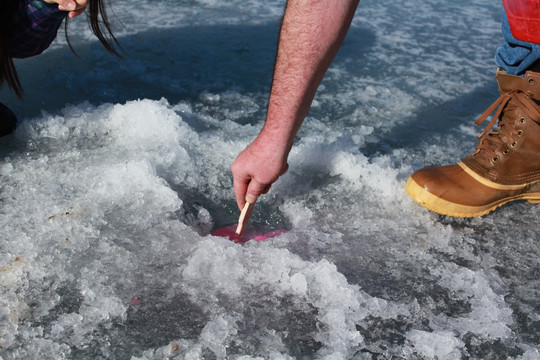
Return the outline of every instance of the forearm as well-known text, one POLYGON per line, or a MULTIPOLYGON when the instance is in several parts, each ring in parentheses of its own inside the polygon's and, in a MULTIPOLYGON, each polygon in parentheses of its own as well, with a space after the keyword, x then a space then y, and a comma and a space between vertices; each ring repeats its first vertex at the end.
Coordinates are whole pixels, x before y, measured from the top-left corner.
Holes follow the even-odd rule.
POLYGON ((308 112, 317 88, 323 76, 336 54, 344 38, 349 27, 359 0, 289 0, 286 9, 282 24, 271 92, 265 125, 255 140, 237 156, 231 167, 234 179, 234 189, 239 208, 243 208, 246 200, 252 203, 262 194, 266 193, 277 179, 288 170, 287 158, 296 134, 308 112))
POLYGON ((350 25, 359 0, 289 0, 282 24, 273 80, 265 126, 261 132, 259 141, 271 142, 276 148, 288 153, 293 143, 294 138, 309 110, 317 88, 325 73, 338 51, 350 25))
POLYGON ((57 4, 49 4, 41 0, 26 0, 21 2, 13 20, 10 30, 9 40, 10 48, 10 55, 13 57, 22 58, 32 56, 39 54, 49 46, 57 35, 57 31, 66 15, 66 12, 59 10, 57 4))

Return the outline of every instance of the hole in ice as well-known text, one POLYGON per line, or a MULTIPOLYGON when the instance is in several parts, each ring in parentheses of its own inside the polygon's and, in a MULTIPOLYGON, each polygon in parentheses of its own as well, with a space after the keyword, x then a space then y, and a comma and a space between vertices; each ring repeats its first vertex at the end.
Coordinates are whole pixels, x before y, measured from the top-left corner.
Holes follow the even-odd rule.
POLYGON ((237 224, 233 224, 226 226, 217 228, 210 234, 214 236, 226 237, 233 241, 237 243, 243 243, 250 240, 261 241, 267 240, 267 239, 278 236, 288 231, 284 229, 273 229, 267 225, 263 224, 257 224, 247 225, 245 230, 241 237, 236 233, 237 224))
POLYGON ((221 220, 219 211, 215 213, 216 219, 216 225, 210 235, 224 237, 237 243, 243 243, 250 240, 261 241, 278 236, 288 231, 291 227, 290 223, 281 211, 270 204, 260 201, 255 206, 250 219, 241 237, 235 233, 237 226, 237 219, 240 213, 238 210, 233 213, 235 217, 234 222, 230 221, 225 222, 219 221, 221 220))
POLYGON ((183 207, 177 214, 180 219, 196 231, 202 236, 210 235, 226 237, 237 242, 244 242, 252 239, 259 241, 280 235, 290 230, 292 226, 290 222, 276 204, 264 201, 259 201, 254 208, 252 215, 241 239, 239 239, 235 236, 235 232, 240 211, 233 199, 227 199, 211 198, 204 194, 193 189, 181 189, 178 193, 183 202, 183 207))

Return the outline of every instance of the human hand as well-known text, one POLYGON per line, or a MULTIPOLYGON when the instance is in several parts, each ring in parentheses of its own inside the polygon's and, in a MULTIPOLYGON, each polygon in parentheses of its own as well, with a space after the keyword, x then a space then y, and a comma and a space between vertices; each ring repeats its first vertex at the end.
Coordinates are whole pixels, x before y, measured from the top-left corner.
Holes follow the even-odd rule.
POLYGON ((268 141, 262 140, 260 136, 240 153, 232 164, 231 169, 233 174, 234 190, 238 206, 242 209, 247 201, 254 204, 261 194, 265 194, 269 191, 272 184, 282 175, 287 172, 288 168, 287 160, 288 150, 279 151, 273 143, 268 141))
POLYGON ((57 3, 60 10, 65 11, 69 11, 68 15, 71 19, 83 13, 88 5, 89 0, 44 0, 45 2, 50 3, 57 3))

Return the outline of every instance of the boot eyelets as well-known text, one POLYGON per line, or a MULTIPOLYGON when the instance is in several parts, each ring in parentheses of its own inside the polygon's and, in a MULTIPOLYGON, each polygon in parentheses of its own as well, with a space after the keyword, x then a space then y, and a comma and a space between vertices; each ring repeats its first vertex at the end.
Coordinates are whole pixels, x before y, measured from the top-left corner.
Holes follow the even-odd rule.
POLYGON ((526 118, 522 116, 520 119, 520 123, 523 124, 525 124, 527 120, 526 118))
POLYGON ((492 158, 492 160, 494 163, 499 161, 499 157, 498 156, 494 156, 496 157, 492 158))
POLYGON ((522 137, 524 133, 524 131, 523 130, 519 130, 517 134, 519 136, 517 137, 522 137))
POLYGON ((518 145, 517 141, 515 141, 510 145, 513 149, 514 148, 518 145))
POLYGON ((504 154, 506 155, 510 153, 510 149, 506 148, 503 152, 503 154, 504 154))
POLYGON ((528 82, 530 85, 534 85, 535 81, 535 79, 534 78, 530 78, 529 77, 528 82))

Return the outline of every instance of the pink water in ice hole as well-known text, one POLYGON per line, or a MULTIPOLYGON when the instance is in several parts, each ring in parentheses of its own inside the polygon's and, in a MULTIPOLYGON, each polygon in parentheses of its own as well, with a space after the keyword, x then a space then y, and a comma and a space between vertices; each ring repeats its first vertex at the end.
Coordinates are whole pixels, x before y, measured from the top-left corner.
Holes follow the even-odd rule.
POLYGON ((237 224, 234 224, 218 228, 211 233, 211 235, 216 236, 223 237, 227 237, 231 240, 237 243, 243 243, 250 240, 261 241, 274 237, 275 237, 287 232, 287 230, 279 229, 268 231, 263 232, 254 228, 247 228, 242 235, 241 239, 236 233, 237 224))

